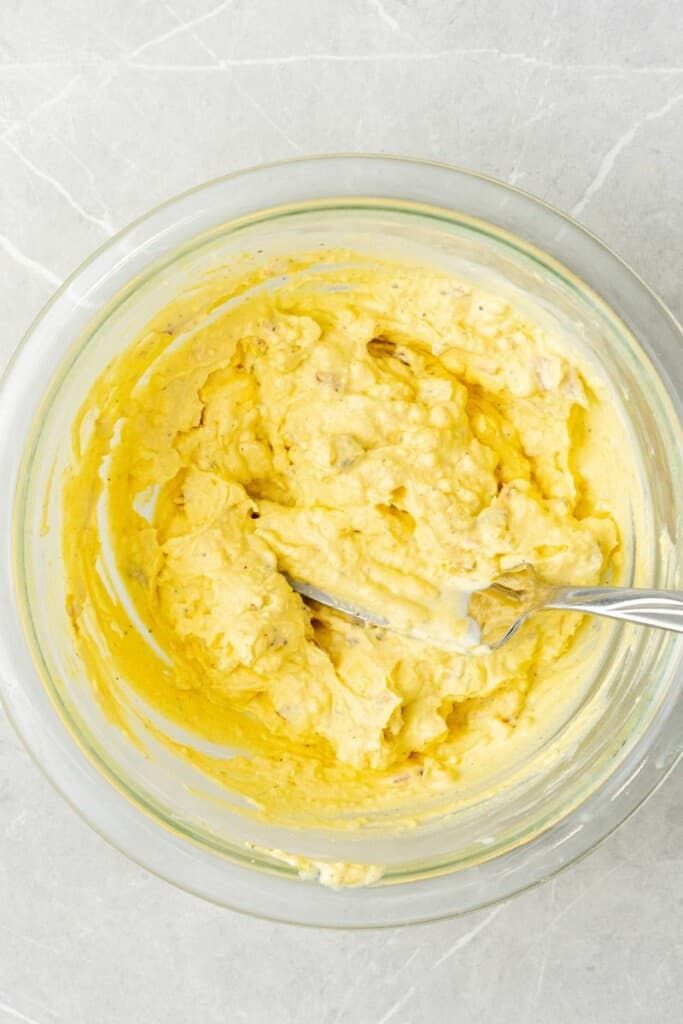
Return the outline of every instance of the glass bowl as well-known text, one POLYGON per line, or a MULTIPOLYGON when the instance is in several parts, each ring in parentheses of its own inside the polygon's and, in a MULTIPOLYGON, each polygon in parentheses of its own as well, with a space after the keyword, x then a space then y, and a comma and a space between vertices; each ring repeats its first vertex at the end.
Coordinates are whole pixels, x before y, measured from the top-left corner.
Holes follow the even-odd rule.
POLYGON ((188 891, 234 909, 300 924, 357 927, 404 924, 468 912, 535 885, 587 852, 626 818, 666 775, 680 753, 683 718, 679 697, 683 646, 671 633, 610 625, 599 675, 582 693, 571 715, 548 739, 564 756, 548 758, 542 745, 498 793, 400 834, 376 820, 355 832, 293 830, 248 819, 223 795, 148 739, 146 750, 136 748, 103 715, 73 650, 66 618, 60 550, 60 472, 70 456, 70 423, 94 378, 160 306, 207 270, 248 251, 259 256, 331 245, 404 256, 444 266, 467 276, 471 269, 512 282, 555 316, 571 320, 573 331, 603 365, 631 425, 643 474, 632 497, 644 524, 628 573, 635 584, 673 588, 678 585, 683 503, 683 365, 679 327, 649 289, 614 254, 576 223, 533 197, 489 178, 442 165, 380 156, 339 156, 304 159, 258 167, 210 182, 157 208, 104 245, 66 281, 33 324, 5 373, 0 393, 0 618, 0 686, 9 717, 41 768, 72 806, 104 837, 143 866, 188 891), (295 866, 267 854, 277 848, 309 859, 385 864, 384 877, 374 886, 336 891, 299 877, 295 866))

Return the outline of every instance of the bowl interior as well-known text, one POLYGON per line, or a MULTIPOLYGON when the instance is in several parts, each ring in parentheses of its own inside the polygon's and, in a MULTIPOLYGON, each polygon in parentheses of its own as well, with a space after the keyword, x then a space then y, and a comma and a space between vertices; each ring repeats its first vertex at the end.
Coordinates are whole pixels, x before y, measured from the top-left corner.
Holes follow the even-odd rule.
POLYGON ((103 309, 64 357, 35 423, 18 507, 20 592, 36 660, 66 723, 105 775, 150 815, 177 832, 226 855, 256 861, 273 870, 294 870, 268 857, 268 847, 320 859, 384 863, 387 881, 469 865, 502 853, 537 834, 589 794, 619 750, 623 755, 664 696, 670 638, 660 633, 593 624, 588 642, 604 644, 604 656, 596 677, 589 679, 561 720, 551 723, 533 758, 512 766, 509 778, 497 792, 471 792, 471 805, 443 819, 441 801, 435 803, 428 823, 397 836, 391 814, 373 818, 352 834, 323 829, 301 831, 263 823, 243 813, 247 805, 171 755, 138 720, 141 745, 137 747, 104 715, 71 645, 60 562, 61 475, 71 456, 70 421, 97 375, 143 328, 154 312, 204 277, 240 260, 247 265, 295 251, 319 251, 321 267, 330 247, 436 265, 530 307, 536 319, 564 327, 602 370, 621 405, 642 470, 634 481, 632 534, 629 539, 628 578, 635 583, 663 586, 671 582, 672 551, 656 541, 672 524, 672 481, 645 471, 652 449, 662 441, 652 392, 662 391, 655 372, 627 330, 586 286, 554 261, 494 227, 439 209, 358 199, 353 203, 307 203, 269 211, 216 227, 149 268, 103 309))

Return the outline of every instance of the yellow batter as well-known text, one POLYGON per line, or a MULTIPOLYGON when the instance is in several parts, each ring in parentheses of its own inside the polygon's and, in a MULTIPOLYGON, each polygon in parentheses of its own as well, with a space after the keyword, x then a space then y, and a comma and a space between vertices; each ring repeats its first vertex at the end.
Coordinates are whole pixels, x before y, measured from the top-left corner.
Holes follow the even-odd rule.
POLYGON ((620 571, 627 476, 616 452, 629 447, 605 389, 577 354, 502 299, 435 270, 332 252, 321 269, 305 255, 229 279, 220 273, 168 306, 102 375, 80 411, 74 430, 74 462, 64 490, 64 546, 70 614, 80 655, 107 711, 126 729, 134 713, 131 690, 153 710, 159 736, 166 720, 187 729, 188 742, 164 741, 266 815, 281 821, 332 822, 461 790, 540 741, 550 717, 585 681, 579 657, 581 617, 557 613, 536 616, 499 652, 485 656, 457 653, 464 594, 525 561, 547 580, 589 585, 620 571), (433 615, 436 643, 360 625, 321 606, 309 606, 292 590, 285 573, 352 599, 400 625, 433 615), (238 755, 201 753, 190 741, 193 734, 238 755))

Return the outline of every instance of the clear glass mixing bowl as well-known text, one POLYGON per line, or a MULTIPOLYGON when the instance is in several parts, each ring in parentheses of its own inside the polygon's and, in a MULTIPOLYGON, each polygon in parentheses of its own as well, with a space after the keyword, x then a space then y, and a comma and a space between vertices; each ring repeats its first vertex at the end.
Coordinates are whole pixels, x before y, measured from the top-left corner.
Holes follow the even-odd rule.
POLYGON ((132 858, 177 885, 225 906, 287 921, 330 926, 377 926, 429 920, 478 908, 532 886, 584 854, 628 816, 664 777, 680 753, 683 718, 679 697, 683 646, 672 634, 611 626, 600 671, 552 742, 564 742, 566 756, 557 761, 538 750, 513 784, 461 811, 399 835, 376 821, 352 834, 298 831, 251 821, 200 777, 149 740, 147 751, 137 749, 103 716, 71 646, 60 565, 60 476, 70 452, 70 422, 96 375, 167 299, 206 271, 248 250, 256 256, 332 245, 407 256, 467 272, 473 268, 511 280, 557 316, 571 321, 575 333, 604 366, 632 426, 644 476, 635 494, 646 523, 633 582, 658 587, 678 587, 683 504, 682 359, 680 330, 650 290, 607 248, 573 221, 530 196, 490 179, 442 165, 384 157, 340 156, 305 159, 255 168, 208 183, 157 208, 104 245, 63 285, 33 324, 6 372, 0 393, 0 685, 9 716, 34 757, 61 793, 96 830, 132 858), (375 887, 335 891, 299 878, 295 869, 262 851, 273 847, 320 860, 384 863, 386 875, 375 887))

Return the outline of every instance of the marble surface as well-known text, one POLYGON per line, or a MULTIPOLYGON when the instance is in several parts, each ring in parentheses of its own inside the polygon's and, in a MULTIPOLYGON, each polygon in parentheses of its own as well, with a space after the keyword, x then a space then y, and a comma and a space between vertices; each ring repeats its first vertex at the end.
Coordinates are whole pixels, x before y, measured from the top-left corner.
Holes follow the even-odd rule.
MULTIPOLYGON (((673 0, 554 0, 478 0, 145 0, 2 0, 0 18, 0 364, 53 290, 105 237, 159 201, 206 178, 261 161, 321 151, 362 150, 421 155, 480 169, 528 189, 574 214, 622 254, 680 315, 682 229, 680 147, 683 112, 683 70, 680 65, 681 7, 673 0)), ((681 952, 681 772, 662 787, 645 808, 589 858, 539 890, 465 919, 387 932, 335 933, 292 928, 241 917, 189 897, 134 866, 94 835, 52 791, 0 715, 0 1022, 38 1024, 181 1024, 231 1021, 333 1024, 397 1024, 522 1021, 557 1024, 663 1022, 678 1018, 681 952)))

